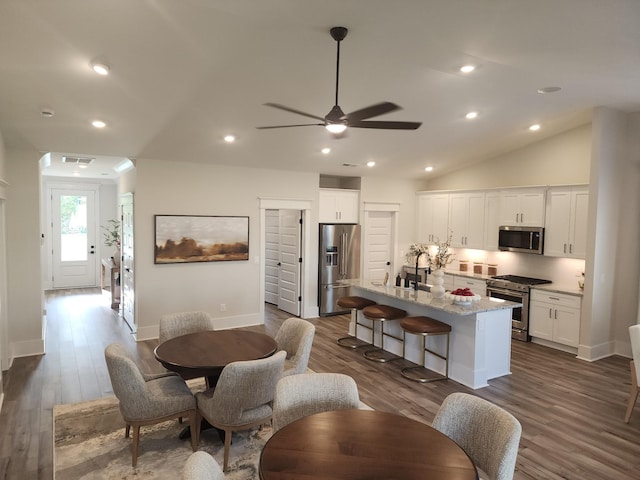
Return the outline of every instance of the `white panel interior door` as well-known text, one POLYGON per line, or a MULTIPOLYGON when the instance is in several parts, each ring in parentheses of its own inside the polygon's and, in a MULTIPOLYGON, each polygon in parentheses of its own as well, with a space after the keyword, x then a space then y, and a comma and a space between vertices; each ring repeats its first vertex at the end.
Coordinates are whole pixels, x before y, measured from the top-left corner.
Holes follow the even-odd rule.
POLYGON ((364 267, 364 279, 378 280, 382 281, 387 273, 391 274, 390 270, 390 266, 392 258, 392 226, 393 212, 379 211, 371 211, 367 213, 365 240, 366 263, 364 267))
POLYGON ((124 319, 135 334, 137 331, 137 326, 135 317, 134 270, 134 208, 132 195, 127 195, 121 199, 121 223, 122 227, 121 244, 121 296, 122 314, 124 319))
POLYGON ((280 267, 278 308, 291 314, 296 316, 300 316, 300 275, 301 265, 300 261, 301 257, 301 212, 297 210, 279 210, 280 256, 280 267))
POLYGON ((265 212, 265 219, 266 223, 265 228, 266 239, 265 256, 265 301, 278 306, 279 299, 280 266, 279 268, 280 257, 279 210, 267 209, 265 212))
POLYGON ((92 189, 73 188, 75 189, 51 189, 52 247, 52 263, 53 273, 52 284, 53 288, 64 288, 96 286, 96 239, 97 235, 96 214, 96 191, 92 189))

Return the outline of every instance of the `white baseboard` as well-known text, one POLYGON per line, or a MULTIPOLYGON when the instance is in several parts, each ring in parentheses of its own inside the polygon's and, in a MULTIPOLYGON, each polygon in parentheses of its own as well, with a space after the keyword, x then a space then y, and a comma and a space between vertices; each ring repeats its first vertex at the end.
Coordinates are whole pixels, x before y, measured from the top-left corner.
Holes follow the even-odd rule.
POLYGON ((39 339, 35 340, 31 340, 19 342, 12 342, 10 345, 10 349, 11 357, 14 358, 24 357, 38 355, 43 355, 45 352, 45 344, 44 339, 39 339))
MULTIPOLYGON (((221 330, 259 325, 264 324, 264 318, 258 313, 226 317, 215 317, 214 320, 216 328, 221 330)), ((157 339, 159 330, 158 324, 153 326, 139 327, 134 335, 135 341, 141 341, 153 339, 157 339)))

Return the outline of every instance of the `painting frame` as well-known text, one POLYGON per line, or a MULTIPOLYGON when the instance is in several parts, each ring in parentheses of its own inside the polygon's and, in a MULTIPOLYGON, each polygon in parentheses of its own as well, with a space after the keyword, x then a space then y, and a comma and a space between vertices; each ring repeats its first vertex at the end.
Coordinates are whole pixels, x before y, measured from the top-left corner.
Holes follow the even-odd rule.
POLYGON ((249 216, 189 215, 155 214, 154 219, 154 264, 197 263, 203 263, 225 261, 249 261, 249 216))

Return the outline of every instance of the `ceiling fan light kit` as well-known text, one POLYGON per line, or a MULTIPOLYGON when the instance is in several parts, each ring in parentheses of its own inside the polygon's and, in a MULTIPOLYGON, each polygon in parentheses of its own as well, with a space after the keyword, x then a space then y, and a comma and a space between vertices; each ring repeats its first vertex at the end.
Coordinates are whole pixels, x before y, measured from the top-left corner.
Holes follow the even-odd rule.
POLYGON ((323 123, 296 124, 256 127, 260 129, 267 129, 306 126, 323 126, 330 132, 337 135, 341 134, 349 127, 378 129, 415 130, 421 126, 421 122, 383 121, 368 121, 368 119, 402 109, 398 105, 388 102, 383 102, 345 114, 339 105, 338 99, 339 87, 340 47, 340 43, 347 35, 348 29, 344 27, 332 27, 329 32, 337 44, 336 65, 335 96, 335 104, 327 115, 322 117, 301 111, 282 105, 274 103, 265 103, 264 105, 293 113, 317 120, 323 123))

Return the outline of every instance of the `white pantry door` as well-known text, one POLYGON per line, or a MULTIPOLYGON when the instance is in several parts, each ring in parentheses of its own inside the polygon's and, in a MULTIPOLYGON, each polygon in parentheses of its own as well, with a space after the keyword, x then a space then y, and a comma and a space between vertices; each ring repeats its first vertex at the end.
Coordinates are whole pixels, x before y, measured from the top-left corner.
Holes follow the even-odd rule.
POLYGON ((278 305, 279 301, 280 263, 280 258, 279 211, 274 209, 267 209, 265 212, 266 229, 265 270, 265 301, 274 305, 278 305))
POLYGON ((393 212, 385 211, 367 211, 365 239, 365 252, 366 258, 363 278, 382 281, 387 273, 391 274, 390 269, 393 256, 392 251, 392 238, 393 212))
POLYGON ((52 246, 52 288, 66 288, 96 286, 97 242, 96 205, 96 189, 75 188, 71 189, 64 189, 52 188, 51 192, 52 246))
POLYGON ((300 277, 301 265, 300 261, 301 257, 301 211, 295 210, 280 210, 279 235, 280 233, 280 260, 279 291, 278 308, 291 314, 296 316, 300 316, 300 277))

